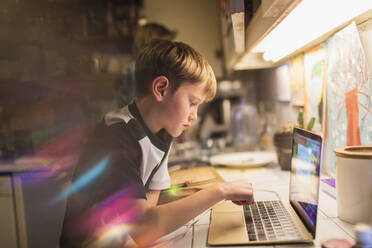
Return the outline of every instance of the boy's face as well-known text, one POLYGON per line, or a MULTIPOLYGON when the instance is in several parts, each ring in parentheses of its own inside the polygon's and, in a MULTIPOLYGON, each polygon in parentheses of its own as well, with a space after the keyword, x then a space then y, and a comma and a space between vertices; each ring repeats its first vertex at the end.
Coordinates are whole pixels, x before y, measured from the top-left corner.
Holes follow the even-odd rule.
POLYGON ((173 137, 177 137, 190 127, 193 121, 197 120, 197 111, 200 104, 204 101, 205 97, 205 87, 203 83, 197 83, 193 84, 187 83, 183 83, 173 95, 169 90, 165 97, 164 106, 164 123, 163 125, 166 131, 173 137))

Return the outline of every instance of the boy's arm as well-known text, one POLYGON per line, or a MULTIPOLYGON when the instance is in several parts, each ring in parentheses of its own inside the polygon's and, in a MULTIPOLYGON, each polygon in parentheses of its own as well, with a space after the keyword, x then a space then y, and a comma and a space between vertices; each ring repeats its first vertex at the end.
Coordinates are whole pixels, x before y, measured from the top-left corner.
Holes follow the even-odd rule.
POLYGON ((142 206, 143 213, 142 217, 138 220, 133 231, 131 232, 131 236, 140 247, 150 244, 157 239, 164 235, 177 229, 215 204, 224 199, 238 201, 244 204, 249 204, 253 202, 253 192, 252 185, 248 182, 240 180, 242 181, 217 183, 192 195, 176 201, 155 207, 146 209, 146 200, 137 200, 138 204, 142 206))
POLYGON ((147 198, 146 202, 148 207, 155 207, 157 205, 160 193, 160 190, 148 190, 146 193, 146 198, 147 198))

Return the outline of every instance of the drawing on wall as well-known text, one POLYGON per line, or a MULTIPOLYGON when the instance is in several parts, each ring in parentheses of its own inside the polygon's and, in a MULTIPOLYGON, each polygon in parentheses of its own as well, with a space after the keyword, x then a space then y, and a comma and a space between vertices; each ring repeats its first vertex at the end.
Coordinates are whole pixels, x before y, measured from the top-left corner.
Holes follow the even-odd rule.
POLYGON ((327 161, 325 164, 331 165, 330 171, 333 175, 335 171, 334 164, 334 154, 333 150, 337 147, 366 144, 372 144, 372 103, 371 99, 372 93, 372 80, 368 78, 367 63, 363 50, 356 24, 354 22, 334 35, 324 43, 327 50, 328 57, 327 82, 327 109, 326 152, 331 154, 326 154, 327 161))
POLYGON ((291 59, 290 64, 290 82, 292 94, 292 104, 295 106, 304 106, 304 86, 305 74, 304 69, 303 54, 300 54, 291 59))
POLYGON ((304 110, 305 124, 313 117, 315 117, 315 121, 313 129, 314 131, 321 132, 322 130, 323 114, 324 106, 323 95, 325 82, 326 68, 326 50, 322 46, 318 46, 304 53, 305 83, 305 106, 304 110))

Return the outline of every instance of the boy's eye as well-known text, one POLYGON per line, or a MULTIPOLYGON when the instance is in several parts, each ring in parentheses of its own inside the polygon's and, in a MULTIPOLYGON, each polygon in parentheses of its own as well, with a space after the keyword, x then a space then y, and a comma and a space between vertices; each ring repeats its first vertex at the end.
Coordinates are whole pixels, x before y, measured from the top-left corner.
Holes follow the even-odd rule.
POLYGON ((197 104, 198 103, 192 102, 191 101, 191 106, 196 106, 197 104))

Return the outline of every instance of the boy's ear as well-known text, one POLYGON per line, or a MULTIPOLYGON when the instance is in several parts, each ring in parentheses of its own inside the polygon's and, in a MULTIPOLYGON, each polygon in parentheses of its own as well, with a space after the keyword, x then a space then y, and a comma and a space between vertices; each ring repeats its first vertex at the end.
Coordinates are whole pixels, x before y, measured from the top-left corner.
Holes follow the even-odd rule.
POLYGON ((154 96, 157 101, 161 101, 169 89, 169 81, 167 77, 163 76, 158 76, 153 80, 152 87, 152 92, 154 96))

